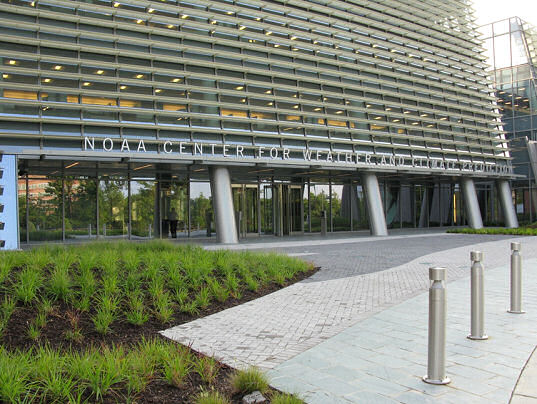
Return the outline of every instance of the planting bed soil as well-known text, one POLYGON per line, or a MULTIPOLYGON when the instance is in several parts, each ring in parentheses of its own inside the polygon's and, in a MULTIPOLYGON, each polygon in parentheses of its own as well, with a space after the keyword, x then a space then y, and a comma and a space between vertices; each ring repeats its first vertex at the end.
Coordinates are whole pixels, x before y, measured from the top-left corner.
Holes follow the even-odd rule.
MULTIPOLYGON (((196 247, 180 246, 162 242, 143 244, 115 243, 97 243, 74 247, 51 247, 24 252, 4 253, 0 257, 0 399, 4 402, 80 402, 195 403, 199 401, 199 395, 217 391, 230 402, 240 402, 244 394, 235 392, 229 381, 235 370, 160 336, 158 331, 197 319, 254 299, 311 276, 318 269, 298 259, 274 254, 236 253, 225 251, 208 252, 196 247)), ((276 392, 269 390, 265 395, 271 397, 276 392)))

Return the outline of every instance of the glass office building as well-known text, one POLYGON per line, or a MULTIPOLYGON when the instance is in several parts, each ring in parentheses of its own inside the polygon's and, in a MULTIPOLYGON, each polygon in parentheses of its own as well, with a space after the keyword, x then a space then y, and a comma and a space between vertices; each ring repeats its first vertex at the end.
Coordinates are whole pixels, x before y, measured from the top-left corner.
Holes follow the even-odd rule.
POLYGON ((509 226, 517 226, 509 182, 514 176, 510 153, 500 122, 469 0, 341 1, 220 0, 216 1, 0 0, 0 143, 4 189, 19 187, 2 195, 5 247, 42 240, 99 237, 147 238, 168 236, 176 224, 178 237, 210 234, 214 230, 220 242, 236 242, 239 237, 266 234, 284 235, 319 231, 326 217, 328 231, 369 229, 375 235, 387 234, 387 228, 465 225, 480 227, 494 216, 509 226), (45 189, 45 196, 30 192, 39 185, 45 189), (485 199, 477 197, 476 188, 484 190, 485 199))
POLYGON ((516 209, 520 220, 533 222, 536 218, 537 196, 535 180, 535 174, 537 167, 537 156, 533 150, 535 141, 537 141, 537 102, 536 83, 537 55, 536 51, 537 41, 537 29, 516 16, 481 27, 488 59, 490 75, 494 83, 498 108, 502 115, 502 123, 512 150, 514 172, 523 176, 514 182, 514 190, 516 197, 516 209))

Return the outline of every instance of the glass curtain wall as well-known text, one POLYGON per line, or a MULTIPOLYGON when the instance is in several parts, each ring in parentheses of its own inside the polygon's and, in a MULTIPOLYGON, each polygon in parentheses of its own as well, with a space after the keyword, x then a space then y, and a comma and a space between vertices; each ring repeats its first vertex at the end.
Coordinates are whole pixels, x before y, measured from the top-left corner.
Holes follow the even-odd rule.
POLYGON ((209 181, 190 181, 190 236, 205 236, 214 234, 215 230, 213 209, 212 204, 212 197, 210 185, 209 181))
POLYGON ((312 179, 310 186, 310 194, 309 203, 312 207, 305 206, 305 211, 311 211, 311 232, 321 232, 321 219, 323 210, 327 216, 328 230, 330 229, 330 225, 329 208, 330 204, 329 189, 329 185, 325 183, 315 182, 312 179))
POLYGON ((158 234, 155 230, 155 205, 157 188, 157 184, 155 181, 145 180, 135 180, 131 182, 131 216, 132 214, 131 233, 133 238, 151 238, 158 234))
MULTIPOLYGON (((514 180, 512 186, 518 218, 521 224, 534 221, 535 217, 534 192, 535 186, 535 178, 528 157, 526 140, 537 141, 537 91, 536 87, 537 75, 537 58, 535 54, 535 45, 537 41, 537 30, 517 17, 513 17, 481 27, 482 33, 490 67, 490 75, 496 90, 497 103, 506 137, 510 141, 511 153, 514 158, 513 163, 516 173, 527 178, 514 180)), ((487 223, 496 224, 503 220, 499 215, 493 220, 487 210, 487 223)))
POLYGON ((333 183, 332 188, 331 200, 332 212, 332 225, 333 231, 351 231, 351 224, 350 211, 349 213, 344 210, 345 204, 350 204, 350 193, 344 192, 345 187, 350 187, 347 185, 334 185, 333 183), (344 198, 348 199, 344 202, 343 200, 344 198))
POLYGON ((101 237, 110 238, 122 238, 127 236, 128 232, 128 207, 127 184, 125 181, 106 179, 102 179, 99 185, 99 233, 101 237))
POLYGON ((261 218, 262 234, 274 234, 274 218, 273 195, 273 187, 272 183, 260 183, 260 206, 261 218))

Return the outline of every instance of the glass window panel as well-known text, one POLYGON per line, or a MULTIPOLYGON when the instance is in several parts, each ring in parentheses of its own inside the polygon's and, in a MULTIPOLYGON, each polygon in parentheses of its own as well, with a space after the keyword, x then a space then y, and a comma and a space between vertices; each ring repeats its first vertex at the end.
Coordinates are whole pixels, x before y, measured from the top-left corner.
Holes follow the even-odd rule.
POLYGON ((113 106, 117 106, 117 99, 113 98, 102 97, 86 96, 82 95, 84 96, 81 96, 81 103, 84 104, 96 105, 113 106))
POLYGON ((18 105, 8 104, 0 104, 0 114, 4 115, 21 116, 29 116, 38 117, 38 107, 18 105))
POLYGON ((88 120, 109 121, 118 121, 118 114, 117 112, 98 110, 92 111, 94 110, 86 110, 83 112, 84 118, 84 119, 88 120))
POLYGON ((73 119, 80 120, 80 110, 76 109, 71 109, 51 107, 46 106, 42 110, 42 115, 45 117, 49 117, 69 119, 73 119))
POLYGON ((33 91, 27 91, 15 89, 1 89, 0 92, 4 98, 22 99, 31 100, 37 100, 37 92, 33 91))

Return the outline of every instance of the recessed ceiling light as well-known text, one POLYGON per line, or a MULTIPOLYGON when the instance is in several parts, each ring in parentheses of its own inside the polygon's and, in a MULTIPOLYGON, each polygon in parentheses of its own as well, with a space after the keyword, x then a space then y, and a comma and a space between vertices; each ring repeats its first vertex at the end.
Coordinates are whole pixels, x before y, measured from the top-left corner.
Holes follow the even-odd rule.
POLYGON ((46 83, 49 83, 53 80, 49 78, 45 78, 43 81, 46 83))
POLYGON ((101 75, 105 72, 102 70, 98 70, 97 69, 96 74, 101 75))
POLYGON ((59 65, 55 65, 57 66, 54 66, 54 70, 58 70, 56 71, 62 70, 63 66, 59 65))
POLYGON ((144 74, 137 74, 135 77, 138 79, 140 79, 144 77, 144 74))
POLYGON ((85 82, 84 81, 83 86, 89 86, 92 84, 89 82, 85 82))
POLYGON ((121 85, 120 88, 122 90, 126 89, 128 87, 125 85, 121 85))
POLYGON ((180 79, 182 78, 175 78, 171 81, 175 83, 176 83, 182 80, 180 79))

